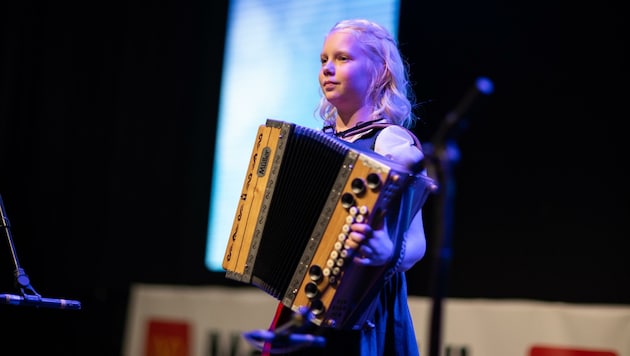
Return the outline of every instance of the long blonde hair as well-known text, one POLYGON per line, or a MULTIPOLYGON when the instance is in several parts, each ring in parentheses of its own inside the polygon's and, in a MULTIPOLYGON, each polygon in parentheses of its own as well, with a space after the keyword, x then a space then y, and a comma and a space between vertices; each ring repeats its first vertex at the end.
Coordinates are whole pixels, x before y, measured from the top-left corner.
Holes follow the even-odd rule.
MULTIPOLYGON (((403 59, 398 48, 397 42, 387 29, 376 23, 365 19, 351 19, 340 21, 333 26, 328 34, 341 30, 351 33, 357 40, 361 48, 372 63, 373 71, 370 86, 370 101, 373 105, 372 119, 386 119, 393 123, 409 128, 413 126, 417 118, 413 111, 415 104, 415 98, 409 78, 409 70, 408 65, 403 59)), ((336 108, 322 95, 316 111, 323 120, 326 126, 334 126, 337 114, 336 108)))

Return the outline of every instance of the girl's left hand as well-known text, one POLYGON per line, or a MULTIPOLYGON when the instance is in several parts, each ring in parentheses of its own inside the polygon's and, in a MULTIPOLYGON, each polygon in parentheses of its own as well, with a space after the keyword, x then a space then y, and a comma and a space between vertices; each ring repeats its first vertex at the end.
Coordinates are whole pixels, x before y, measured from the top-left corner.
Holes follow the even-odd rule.
POLYGON ((345 247, 355 253, 354 262, 361 265, 379 266, 387 263, 392 260, 394 246, 385 229, 374 230, 369 224, 359 223, 352 223, 351 230, 345 243, 345 247))

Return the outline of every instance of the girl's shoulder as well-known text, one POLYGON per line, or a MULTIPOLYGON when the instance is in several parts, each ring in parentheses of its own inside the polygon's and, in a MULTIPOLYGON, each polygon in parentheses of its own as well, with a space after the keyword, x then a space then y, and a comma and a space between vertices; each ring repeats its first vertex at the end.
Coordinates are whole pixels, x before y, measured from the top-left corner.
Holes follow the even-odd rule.
POLYGON ((374 151, 389 159, 393 160, 404 165, 410 169, 414 170, 421 165, 424 156, 420 142, 413 132, 406 128, 396 125, 390 125, 381 129, 376 138, 374 146, 374 151))

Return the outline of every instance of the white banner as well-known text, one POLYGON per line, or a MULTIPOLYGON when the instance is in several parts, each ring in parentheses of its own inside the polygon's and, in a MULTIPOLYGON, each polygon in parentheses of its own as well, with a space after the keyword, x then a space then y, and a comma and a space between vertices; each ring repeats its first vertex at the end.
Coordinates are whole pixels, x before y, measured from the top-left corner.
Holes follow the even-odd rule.
MULTIPOLYGON (((517 300, 457 299, 446 299, 443 303, 442 337, 443 355, 454 356, 630 356, 630 306, 588 305, 517 300)), ((123 352, 124 356, 181 356, 254 355, 258 352, 241 335, 245 332, 268 328, 275 314, 278 301, 255 287, 197 287, 158 285, 134 285, 130 295, 123 352)), ((421 353, 427 356, 430 337, 429 322, 432 309, 431 299, 411 296, 409 300, 421 353)))

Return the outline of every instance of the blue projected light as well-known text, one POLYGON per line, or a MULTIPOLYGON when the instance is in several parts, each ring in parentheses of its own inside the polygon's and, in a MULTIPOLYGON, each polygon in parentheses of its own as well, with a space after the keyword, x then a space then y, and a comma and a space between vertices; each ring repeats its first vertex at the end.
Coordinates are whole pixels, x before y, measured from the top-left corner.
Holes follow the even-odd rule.
POLYGON ((396 36, 399 16, 399 0, 364 1, 354 0, 341 2, 288 0, 270 2, 246 0, 232 0, 229 5, 218 120, 209 216, 208 222, 205 264, 210 271, 224 271, 222 264, 252 148, 258 127, 265 124, 267 118, 295 123, 304 127, 321 128, 322 122, 314 113, 319 99, 318 74, 320 66, 319 57, 325 34, 339 20, 349 18, 367 18, 383 25, 396 36))

